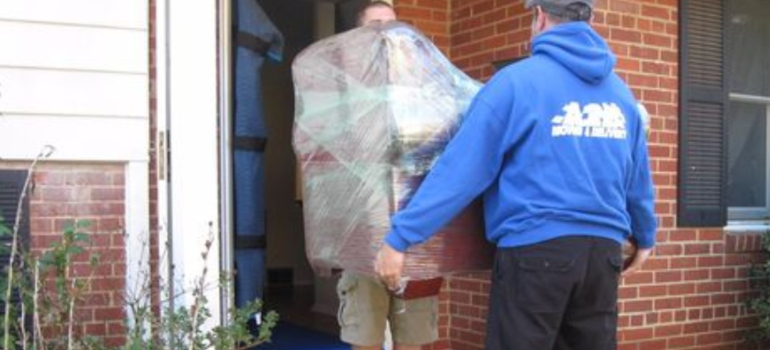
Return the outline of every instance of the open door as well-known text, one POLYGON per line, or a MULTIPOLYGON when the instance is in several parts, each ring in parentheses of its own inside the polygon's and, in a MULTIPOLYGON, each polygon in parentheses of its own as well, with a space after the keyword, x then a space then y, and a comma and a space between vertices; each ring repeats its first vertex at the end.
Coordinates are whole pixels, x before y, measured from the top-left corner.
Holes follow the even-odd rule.
POLYGON ((223 296, 217 285, 222 271, 221 254, 220 181, 218 119, 221 114, 218 60, 218 0, 189 1, 181 0, 158 0, 156 4, 157 100, 157 123, 156 148, 158 160, 159 267, 163 288, 161 299, 175 307, 193 304, 192 289, 205 270, 205 293, 211 315, 208 326, 215 326, 222 322, 223 296), (201 253, 207 250, 205 260, 201 253), (169 294, 176 297, 166 298, 169 294))

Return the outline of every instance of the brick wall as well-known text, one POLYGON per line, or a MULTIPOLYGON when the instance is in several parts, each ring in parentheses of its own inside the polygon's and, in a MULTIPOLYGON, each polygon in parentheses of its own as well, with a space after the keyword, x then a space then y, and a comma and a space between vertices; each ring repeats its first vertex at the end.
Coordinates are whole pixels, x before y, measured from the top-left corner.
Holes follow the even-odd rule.
MULTIPOLYGON (((63 227, 68 220, 88 220, 92 225, 84 231, 91 234, 94 251, 101 254, 102 263, 93 271, 92 290, 78 306, 78 320, 84 327, 76 331, 98 336, 104 336, 108 344, 119 345, 124 339, 124 317, 123 302, 126 270, 124 245, 125 187, 124 166, 119 164, 46 163, 39 166, 34 177, 34 184, 29 207, 31 248, 36 254, 50 247, 51 243, 60 240, 63 227)), ((75 261, 73 270, 76 275, 87 276, 92 272, 86 261, 75 261)), ((27 169, 28 163, 0 163, 0 169, 27 169)))
POLYGON ((448 0, 395 0, 394 5, 400 20, 416 26, 428 36, 433 42, 438 47, 448 56, 450 55, 450 35, 449 18, 450 4, 448 0))
MULTIPOLYGON (((625 279, 621 287, 619 349, 752 349, 743 340, 746 329, 756 326, 756 319, 748 315, 744 305, 748 292, 747 274, 750 264, 761 260, 759 236, 750 234, 728 234, 719 229, 684 229, 676 227, 676 200, 678 105, 678 0, 598 0, 594 27, 607 39, 618 57, 617 73, 628 82, 638 99, 643 102, 652 116, 649 146, 656 190, 656 213, 660 221, 659 244, 655 254, 642 271, 625 279)), ((450 59, 474 78, 486 80, 495 72, 492 63, 529 55, 531 13, 523 8, 523 1, 497 0, 445 0, 450 3, 449 14, 450 59)), ((449 339, 442 338, 442 344, 448 342, 451 349, 482 349, 489 287, 488 273, 452 277, 445 286, 441 299, 448 302, 449 322, 449 339)), ((422 28, 427 11, 398 12, 401 18, 409 20, 422 28)), ((396 2, 397 9, 402 2, 427 7, 427 3, 401 0, 396 2)), ((429 2, 440 7, 443 3, 429 2)))
POLYGON ((451 58, 456 65, 461 68, 473 78, 486 80, 494 73, 493 62, 518 58, 528 55, 529 42, 531 35, 530 27, 531 19, 529 12, 523 9, 523 1, 483 0, 452 0, 451 15, 451 58))
POLYGON ((149 0, 148 22, 149 44, 148 56, 149 74, 149 118, 150 128, 149 132, 150 148, 149 178, 150 220, 150 271, 152 283, 151 284, 152 293, 150 301, 154 308, 157 316, 160 312, 160 292, 159 258, 160 252, 159 248, 158 193, 157 147, 158 143, 157 136, 157 85, 156 34, 157 30, 156 21, 156 0, 149 0))

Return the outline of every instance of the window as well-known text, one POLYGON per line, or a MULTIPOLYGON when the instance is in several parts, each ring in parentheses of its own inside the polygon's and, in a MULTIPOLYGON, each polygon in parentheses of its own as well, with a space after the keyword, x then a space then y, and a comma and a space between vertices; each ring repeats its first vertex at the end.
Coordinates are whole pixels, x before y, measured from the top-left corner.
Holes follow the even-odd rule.
POLYGON ((729 5, 727 45, 730 55, 728 78, 729 82, 729 106, 727 110, 727 200, 729 220, 760 220, 767 221, 770 217, 770 191, 768 191, 768 165, 768 151, 770 147, 768 132, 770 113, 770 47, 770 24, 767 20, 770 15, 770 2, 762 0, 732 0, 729 5))
MULTIPOLYGON (((5 223, 9 228, 13 228, 24 182, 28 171, 22 170, 6 170, 0 169, 0 215, 2 215, 5 223)), ((22 245, 26 246, 29 234, 29 216, 28 197, 22 205, 22 218, 19 230, 22 245)), ((10 257, 8 254, 0 254, 0 273, 5 273, 10 257)), ((0 244, 6 245, 10 245, 11 241, 10 237, 0 237, 0 244)), ((0 318, 4 312, 4 304, 0 302, 0 318)), ((12 300, 18 303, 18 295, 13 295, 12 300)))
POLYGON ((680 107, 678 193, 677 222, 679 226, 700 227, 712 227, 739 224, 770 225, 770 66, 770 25, 766 19, 770 14, 770 0, 681 0, 680 5, 680 107))

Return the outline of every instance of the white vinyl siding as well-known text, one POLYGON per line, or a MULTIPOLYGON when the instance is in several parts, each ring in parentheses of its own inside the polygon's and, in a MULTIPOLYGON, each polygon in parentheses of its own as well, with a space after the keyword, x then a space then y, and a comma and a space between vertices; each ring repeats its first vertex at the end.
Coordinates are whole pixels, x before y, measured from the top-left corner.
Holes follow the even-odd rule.
POLYGON ((71 161, 147 161, 149 145, 148 26, 148 2, 132 0, 0 0, 0 41, 3 47, 0 59, 0 157, 7 160, 29 160, 40 151, 41 144, 49 144, 57 148, 52 159, 71 161))

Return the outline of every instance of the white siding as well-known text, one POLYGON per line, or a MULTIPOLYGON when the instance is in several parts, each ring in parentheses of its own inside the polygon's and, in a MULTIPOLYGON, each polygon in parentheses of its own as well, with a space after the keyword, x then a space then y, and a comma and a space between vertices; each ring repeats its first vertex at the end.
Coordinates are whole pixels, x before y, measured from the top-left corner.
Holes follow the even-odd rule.
MULTIPOLYGON (((104 119, 119 117, 147 118, 148 104, 148 89, 146 75, 137 75, 75 71, 0 68, 0 81, 2 85, 2 95, 0 99, 0 110, 3 114, 100 116, 104 119)), ((98 124, 107 120, 93 119, 95 124, 90 130, 94 132, 98 131, 98 124)))
POLYGON ((0 61, 4 66, 17 67, 38 68, 117 72, 146 74, 148 69, 148 43, 146 30, 102 28, 8 21, 0 21, 0 42, 4 48, 0 61))
POLYGON ((97 26, 147 30, 148 26, 148 16, 149 2, 140 0, 1 0, 0 5, 0 20, 36 22, 54 23, 96 27, 97 26))
POLYGON ((120 162, 126 166, 126 257, 131 259, 126 276, 127 286, 134 286, 148 273, 149 241, 149 64, 148 1, 136 0, 0 0, 0 114, 0 158, 4 160, 29 160, 35 157, 45 144, 57 148, 51 159, 57 161, 83 162, 88 161, 120 162))
MULTIPOLYGON (((19 159, 33 159, 45 145, 54 145, 56 159, 73 159, 89 161, 133 161, 146 162, 148 155, 146 146, 149 142, 149 133, 146 123, 140 118, 114 118, 71 116, 25 115, 4 114, 0 118, 0 147, 4 152, 12 154, 19 159), (26 145, 20 148, 16 145, 26 145), (20 132, 6 132, 15 130, 20 132)), ((9 159, 4 154, 3 158, 9 159)))
POLYGON ((0 60, 0 159, 29 159, 38 153, 41 144, 50 144, 58 149, 51 159, 74 161, 147 161, 149 152, 148 19, 148 1, 131 0, 1 0, 0 5, 0 42, 3 48, 0 60))

